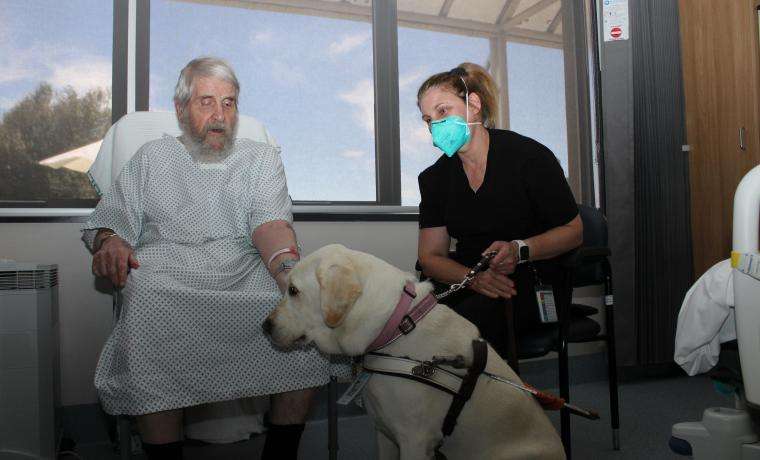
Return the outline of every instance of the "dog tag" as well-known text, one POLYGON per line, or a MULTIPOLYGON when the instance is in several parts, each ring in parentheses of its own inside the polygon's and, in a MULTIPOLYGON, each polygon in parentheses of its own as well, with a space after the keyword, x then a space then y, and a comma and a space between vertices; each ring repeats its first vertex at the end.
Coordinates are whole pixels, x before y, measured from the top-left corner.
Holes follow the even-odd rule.
POLYGON ((367 383, 371 377, 371 373, 365 372, 361 372, 351 384, 348 388, 338 400, 337 403, 341 405, 348 405, 361 391, 367 383))
POLYGON ((554 297, 553 291, 551 286, 543 285, 536 285, 535 289, 539 312, 539 316, 542 323, 553 323, 558 321, 558 319, 554 297))

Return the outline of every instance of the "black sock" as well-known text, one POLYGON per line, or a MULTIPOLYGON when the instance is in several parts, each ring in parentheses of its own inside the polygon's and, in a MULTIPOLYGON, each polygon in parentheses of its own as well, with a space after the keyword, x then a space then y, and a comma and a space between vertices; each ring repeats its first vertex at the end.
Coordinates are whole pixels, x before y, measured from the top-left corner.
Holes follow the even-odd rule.
POLYGON ((304 429, 305 424, 295 424, 285 425, 269 424, 264 447, 260 460, 297 460, 298 450, 302 433, 304 429))
POLYGON ((142 443, 142 447, 146 455, 148 460, 183 460, 183 453, 182 449, 183 445, 182 441, 175 442, 164 444, 156 444, 142 443))

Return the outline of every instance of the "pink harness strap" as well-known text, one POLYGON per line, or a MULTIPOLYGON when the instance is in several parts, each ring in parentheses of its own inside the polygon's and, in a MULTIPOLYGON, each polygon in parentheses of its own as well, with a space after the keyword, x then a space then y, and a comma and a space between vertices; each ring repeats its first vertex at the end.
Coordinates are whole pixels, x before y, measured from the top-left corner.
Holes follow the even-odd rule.
POLYGON ((416 327, 416 323, 432 310, 437 304, 437 299, 431 292, 410 310, 410 306, 416 295, 414 284, 412 281, 406 283, 400 298, 393 312, 388 321, 377 337, 368 347, 366 352, 374 351, 384 347, 391 343, 401 336, 409 333, 416 327))

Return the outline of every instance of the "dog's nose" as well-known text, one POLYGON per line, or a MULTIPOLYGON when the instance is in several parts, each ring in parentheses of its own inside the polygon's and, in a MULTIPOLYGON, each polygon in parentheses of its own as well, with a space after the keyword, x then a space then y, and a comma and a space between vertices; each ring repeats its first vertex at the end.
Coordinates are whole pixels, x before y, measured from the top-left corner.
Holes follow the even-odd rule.
POLYGON ((270 335, 272 331, 273 327, 273 323, 271 319, 267 318, 262 324, 262 328, 265 334, 270 335))

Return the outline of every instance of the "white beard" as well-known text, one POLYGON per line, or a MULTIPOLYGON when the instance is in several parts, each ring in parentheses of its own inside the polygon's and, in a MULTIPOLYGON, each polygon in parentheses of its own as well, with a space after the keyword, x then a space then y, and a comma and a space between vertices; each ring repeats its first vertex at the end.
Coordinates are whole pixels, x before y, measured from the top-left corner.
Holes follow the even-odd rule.
POLYGON ((223 161, 231 154, 234 147, 238 125, 236 116, 232 125, 230 134, 225 140, 224 144, 221 149, 215 149, 208 145, 200 134, 195 133, 186 119, 180 119, 179 123, 182 133, 179 139, 186 148, 194 161, 200 163, 218 163, 223 161))

